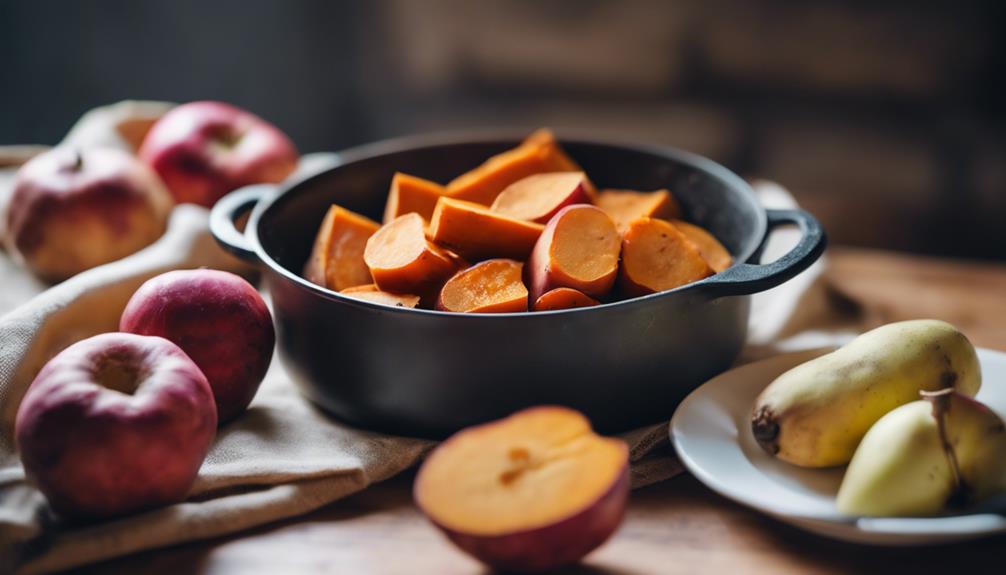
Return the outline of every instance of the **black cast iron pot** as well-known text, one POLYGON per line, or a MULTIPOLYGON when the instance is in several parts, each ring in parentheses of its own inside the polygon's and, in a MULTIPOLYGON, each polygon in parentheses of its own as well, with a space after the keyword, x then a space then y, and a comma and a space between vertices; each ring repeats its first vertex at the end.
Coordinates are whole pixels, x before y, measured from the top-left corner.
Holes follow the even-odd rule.
POLYGON ((256 186, 235 191, 217 203, 210 218, 213 235, 229 251, 261 266, 272 298, 281 361, 308 398, 336 416, 357 426, 410 435, 439 436, 537 404, 564 404, 585 412, 597 428, 608 433, 668 419, 679 401, 693 388, 731 366, 745 341, 751 294, 778 286, 809 266, 822 252, 827 240, 816 219, 803 210, 763 210, 745 181, 714 162, 672 149, 563 139, 562 145, 598 186, 646 190, 669 188, 682 205, 687 218, 709 229, 729 249, 737 263, 720 274, 674 290, 589 308, 536 313, 464 314, 397 308, 349 298, 311 283, 299 276, 322 218, 332 202, 379 220, 391 177, 396 170, 445 183, 497 153, 516 145, 520 139, 466 135, 408 138, 369 145, 338 154, 340 164, 301 182, 283 186, 256 186), (797 224, 803 232, 799 244, 781 259, 766 265, 754 264, 769 231, 780 224, 797 224), (237 232, 233 221, 253 207, 245 232, 237 232))

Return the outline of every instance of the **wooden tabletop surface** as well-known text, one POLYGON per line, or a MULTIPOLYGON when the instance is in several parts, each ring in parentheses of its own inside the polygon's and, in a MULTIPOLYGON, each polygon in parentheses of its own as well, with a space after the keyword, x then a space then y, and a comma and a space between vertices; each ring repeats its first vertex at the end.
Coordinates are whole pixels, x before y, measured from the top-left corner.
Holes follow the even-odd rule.
MULTIPOLYGON (((612 539, 569 572, 591 574, 702 573, 959 573, 963 575, 1006 572, 1006 536, 950 546, 906 549, 869 547, 835 542, 798 531, 716 495, 686 474, 633 492, 625 523, 612 539)), ((88 567, 77 572, 151 575, 185 573, 260 574, 314 573, 414 573, 461 574, 486 572, 484 568, 452 547, 419 514, 409 498, 413 474, 407 473, 311 514, 226 538, 143 553, 88 567)), ((837 291, 865 304, 868 321, 875 324, 920 317, 935 317, 955 323, 979 346, 1006 350, 1006 265, 958 262, 864 250, 831 249, 828 276, 837 291)))

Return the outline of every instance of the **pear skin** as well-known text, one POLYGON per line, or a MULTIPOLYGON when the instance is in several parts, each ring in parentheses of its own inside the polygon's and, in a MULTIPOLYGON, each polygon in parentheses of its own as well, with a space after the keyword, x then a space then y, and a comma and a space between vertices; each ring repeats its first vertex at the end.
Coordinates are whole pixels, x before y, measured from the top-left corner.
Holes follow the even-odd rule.
POLYGON ((837 509, 844 514, 864 516, 897 516, 934 514, 942 510, 955 489, 954 472, 943 448, 936 419, 932 414, 932 407, 929 402, 920 400, 900 406, 877 421, 862 440, 846 472, 837 497, 837 509))
POLYGON ((913 320, 890 324, 863 334, 842 348, 798 366, 781 375, 764 390, 757 400, 752 413, 752 431, 759 444, 769 453, 787 462, 806 467, 828 467, 848 463, 860 442, 871 426, 892 409, 919 399, 919 391, 951 388, 972 397, 980 388, 981 374, 975 349, 965 336, 950 324, 936 320, 913 320))
MULTIPOLYGON (((956 461, 960 477, 958 500, 952 503, 966 504, 984 499, 992 495, 1006 490, 1006 428, 1002 419, 985 405, 971 398, 954 393, 946 396, 943 416, 946 445, 951 451, 956 461)), ((939 397, 930 401, 942 401, 939 397)))

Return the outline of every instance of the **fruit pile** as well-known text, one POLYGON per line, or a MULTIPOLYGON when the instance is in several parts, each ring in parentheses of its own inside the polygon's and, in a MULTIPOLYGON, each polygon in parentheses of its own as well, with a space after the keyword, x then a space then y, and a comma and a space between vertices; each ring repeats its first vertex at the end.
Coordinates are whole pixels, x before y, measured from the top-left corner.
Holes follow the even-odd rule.
POLYGON ((168 272, 147 281, 133 294, 120 319, 120 332, 101 334, 73 344, 52 358, 37 375, 18 408, 15 425, 15 438, 26 473, 48 499, 53 510, 64 516, 89 519, 118 516, 185 500, 219 426, 239 416, 251 402, 271 362, 275 337, 271 314, 258 292, 246 280, 227 272, 203 269, 168 272))
POLYGON ((35 157, 19 169, 13 191, 4 208, 2 242, 6 251, 40 279, 57 283, 84 270, 125 257, 149 245, 163 234, 173 203, 191 203, 209 207, 225 194, 244 185, 281 182, 295 169, 299 155, 290 140, 277 128, 253 114, 224 103, 202 101, 177 106, 158 119, 146 133, 133 133, 137 126, 127 123, 104 128, 123 135, 124 147, 142 141, 137 151, 107 147, 80 148, 60 146, 35 157))
POLYGON ((934 320, 916 320, 886 325, 864 334, 838 350, 791 369, 772 382, 757 399, 751 418, 753 436, 766 452, 792 464, 815 468, 849 464, 836 499, 839 511, 853 516, 906 516, 929 515, 977 502, 1006 489, 1006 425, 991 409, 972 398, 981 387, 981 373, 975 349, 964 335, 947 323, 934 320))
POLYGON ((304 278, 350 297, 403 307, 424 307, 453 312, 498 313, 576 308, 668 290, 702 279, 729 267, 733 260, 724 246, 707 230, 681 219, 681 210, 669 191, 596 190, 590 179, 563 150, 549 130, 538 130, 517 147, 493 157, 445 186, 400 172, 392 178, 382 224, 333 204, 322 222, 304 270, 304 278))

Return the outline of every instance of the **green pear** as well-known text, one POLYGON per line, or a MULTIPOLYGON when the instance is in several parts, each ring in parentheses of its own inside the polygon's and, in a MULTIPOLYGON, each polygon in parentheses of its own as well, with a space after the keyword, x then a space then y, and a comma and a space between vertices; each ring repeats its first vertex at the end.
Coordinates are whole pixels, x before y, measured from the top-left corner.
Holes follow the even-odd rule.
POLYGON ((948 389, 938 392, 924 394, 926 399, 906 404, 885 415, 866 434, 852 458, 838 493, 837 506, 841 513, 864 516, 913 516, 930 515, 979 501, 1006 489, 1006 427, 998 416, 980 402, 948 389))
POLYGON ((982 379, 975 349, 965 336, 950 324, 936 320, 914 320, 889 324, 863 334, 840 349, 800 365, 781 375, 762 392, 753 408, 751 423, 754 436, 763 449, 782 460, 805 467, 829 467, 848 463, 863 437, 875 422, 895 408, 918 399, 921 390, 934 391, 950 387, 972 397, 978 390, 982 379))

